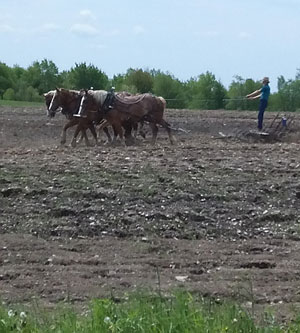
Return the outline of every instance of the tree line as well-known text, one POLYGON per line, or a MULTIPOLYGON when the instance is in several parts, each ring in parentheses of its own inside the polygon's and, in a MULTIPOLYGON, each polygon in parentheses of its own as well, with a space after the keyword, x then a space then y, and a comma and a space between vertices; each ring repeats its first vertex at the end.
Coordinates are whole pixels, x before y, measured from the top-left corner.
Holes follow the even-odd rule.
MULTIPOLYGON (((244 99, 246 95, 261 87, 261 82, 243 78, 239 76, 234 77, 228 89, 210 72, 203 73, 184 82, 179 80, 170 73, 154 69, 148 70, 129 68, 125 74, 118 74, 110 78, 101 70, 92 64, 77 63, 69 70, 60 71, 53 61, 46 59, 35 61, 26 69, 17 65, 10 67, 0 61, 0 99, 9 100, 36 101, 43 101, 43 94, 58 87, 63 87, 67 89, 88 89, 92 87, 96 90, 100 89, 109 90, 113 85, 117 91, 127 91, 133 93, 142 93, 149 92, 166 99, 168 108, 209 109, 258 110, 258 101, 244 99)), ((282 76, 278 77, 277 86, 277 92, 271 94, 268 109, 275 111, 300 111, 300 70, 298 68, 294 79, 287 80, 282 76)))

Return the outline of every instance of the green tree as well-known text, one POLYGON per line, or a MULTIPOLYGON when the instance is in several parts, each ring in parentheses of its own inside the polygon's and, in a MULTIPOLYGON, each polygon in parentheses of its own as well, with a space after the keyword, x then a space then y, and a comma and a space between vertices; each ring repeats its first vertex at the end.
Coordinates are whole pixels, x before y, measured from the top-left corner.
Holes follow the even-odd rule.
POLYGON ((14 89, 10 88, 9 88, 4 92, 3 97, 3 99, 6 100, 15 100, 15 93, 14 89))
POLYGON ((295 111, 299 109, 300 109, 300 79, 284 81, 283 81, 281 76, 277 79, 281 82, 278 82, 278 88, 280 85, 280 89, 279 89, 277 94, 275 94, 274 99, 277 103, 272 105, 272 109, 274 110, 275 109, 283 111, 295 111))
POLYGON ((88 89, 92 87, 96 90, 108 89, 109 81, 107 75, 99 69, 93 65, 86 65, 86 63, 77 64, 76 62, 75 67, 71 68, 70 72, 66 73, 64 78, 64 82, 67 87, 71 89, 88 89))
POLYGON ((39 102, 44 100, 42 96, 39 93, 37 89, 32 87, 33 86, 28 86, 28 84, 24 81, 21 80, 17 82, 15 93, 15 100, 28 101, 32 101, 39 102))
POLYGON ((111 82, 111 86, 114 86, 117 92, 118 91, 125 91, 134 94, 138 93, 138 91, 135 85, 129 85, 126 81, 126 75, 120 74, 116 75, 115 74, 111 82))
POLYGON ((283 89, 286 82, 285 77, 284 79, 284 75, 283 77, 282 75, 278 77, 277 82, 277 87, 278 91, 279 91, 283 89))
POLYGON ((52 90, 61 85, 61 78, 60 78, 58 69, 54 62, 50 60, 45 59, 41 61, 40 66, 41 81, 38 90, 40 94, 47 92, 50 90, 52 90))
POLYGON ((153 84, 153 91, 155 95, 160 96, 166 99, 168 108, 182 108, 186 107, 185 103, 184 94, 184 86, 179 80, 174 78, 171 74, 168 73, 166 74, 159 71, 154 73, 153 84))
POLYGON ((235 80, 230 84, 228 92, 228 99, 226 105, 226 109, 237 110, 256 110, 258 107, 258 100, 245 100, 245 96, 250 93, 261 88, 261 83, 253 81, 252 79, 248 79, 244 80, 241 76, 234 76, 235 80))
POLYGON ((153 79, 152 75, 148 72, 141 69, 128 69, 124 82, 128 87, 132 87, 132 86, 136 87, 137 92, 139 93, 143 93, 152 92, 153 84, 153 79))
POLYGON ((194 109, 217 109, 224 108, 224 101, 226 97, 226 91, 225 87, 221 83, 221 82, 216 80, 215 76, 209 72, 204 73, 206 74, 201 74, 196 78, 192 78, 188 81, 186 85, 187 93, 186 95, 188 107, 194 109))
POLYGON ((43 101, 43 99, 40 95, 38 90, 30 86, 25 89, 25 100, 27 101, 38 102, 43 101))
POLYGON ((26 73, 26 69, 23 68, 18 65, 14 65, 12 69, 16 81, 21 79, 23 78, 25 73, 26 73))
POLYGON ((22 73, 18 67, 15 72, 20 74, 19 80, 22 80, 26 82, 28 86, 31 86, 35 89, 41 94, 54 89, 61 84, 61 78, 60 78, 57 66, 50 60, 44 59, 40 62, 35 60, 32 65, 28 67, 26 71, 22 73))
POLYGON ((0 62, 0 97, 2 98, 5 91, 9 88, 13 88, 14 82, 14 77, 12 69, 4 63, 0 62))
POLYGON ((40 64, 38 61, 34 61, 32 65, 29 66, 22 77, 22 79, 27 85, 37 89, 40 87, 42 80, 40 64))

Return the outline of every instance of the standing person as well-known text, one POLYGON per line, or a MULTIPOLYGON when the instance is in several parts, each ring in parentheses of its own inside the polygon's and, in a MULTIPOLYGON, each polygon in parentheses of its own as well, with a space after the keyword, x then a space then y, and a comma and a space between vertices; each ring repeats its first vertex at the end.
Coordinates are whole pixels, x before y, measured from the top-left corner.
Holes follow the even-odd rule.
POLYGON ((262 131, 263 125, 263 121, 264 113, 267 107, 268 103, 268 99, 270 94, 269 79, 268 77, 264 77, 262 81, 263 85, 261 89, 255 91, 250 94, 246 95, 246 98, 251 99, 255 99, 260 98, 259 110, 258 117, 258 129, 262 131))

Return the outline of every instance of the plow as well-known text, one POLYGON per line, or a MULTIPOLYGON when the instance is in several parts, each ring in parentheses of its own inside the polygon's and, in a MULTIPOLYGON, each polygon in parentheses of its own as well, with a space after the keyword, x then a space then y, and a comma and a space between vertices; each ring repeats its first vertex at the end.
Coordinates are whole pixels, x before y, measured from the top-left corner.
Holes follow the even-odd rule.
POLYGON ((240 129, 229 135, 226 135, 219 131, 219 139, 226 138, 235 138, 243 141, 260 142, 272 142, 283 141, 285 137, 291 134, 297 130, 295 124, 295 114, 282 115, 279 111, 275 116, 265 128, 261 131, 256 130, 240 129))
POLYGON ((281 113, 277 113, 270 123, 268 127, 267 125, 263 131, 248 132, 248 136, 260 139, 261 141, 272 142, 281 141, 283 140, 285 136, 292 133, 295 128, 294 126, 295 114, 289 115, 283 115, 282 117, 281 113))

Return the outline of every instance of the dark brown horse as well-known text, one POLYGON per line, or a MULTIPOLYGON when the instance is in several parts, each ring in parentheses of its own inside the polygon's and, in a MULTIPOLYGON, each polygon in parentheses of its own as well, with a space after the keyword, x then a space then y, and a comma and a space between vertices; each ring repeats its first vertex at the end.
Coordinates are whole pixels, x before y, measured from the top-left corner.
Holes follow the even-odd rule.
MULTIPOLYGON (((47 107, 47 113, 49 117, 54 117, 60 106, 62 108, 62 112, 66 117, 69 121, 64 125, 61 137, 61 144, 65 144, 66 140, 66 133, 67 129, 76 125, 77 125, 71 144, 74 148, 76 145, 76 139, 80 131, 82 132, 82 138, 84 138, 87 146, 91 145, 86 134, 86 130, 89 128, 97 144, 98 142, 97 136, 94 125, 94 122, 98 122, 101 120, 97 112, 89 112, 86 118, 82 118, 74 117, 80 105, 81 97, 81 92, 73 90, 68 90, 61 88, 62 89, 57 89, 44 94, 45 100, 47 107)), ((107 128, 103 128, 103 129, 107 136, 109 142, 113 141, 107 128)))
POLYGON ((108 123, 112 125, 119 136, 123 140, 124 136, 122 126, 125 123, 129 121, 133 123, 137 123, 141 121, 148 121, 152 131, 152 143, 155 144, 158 131, 158 125, 159 125, 165 128, 168 134, 171 144, 172 144, 176 141, 171 132, 171 127, 164 119, 165 100, 161 97, 157 97, 151 94, 145 94, 134 96, 121 96, 117 94, 115 96, 115 101, 112 109, 107 110, 103 110, 103 106, 107 92, 99 90, 100 91, 85 91, 81 100, 79 112, 82 114, 89 110, 93 110, 98 109, 102 116, 106 121, 102 126, 108 125, 108 123))

